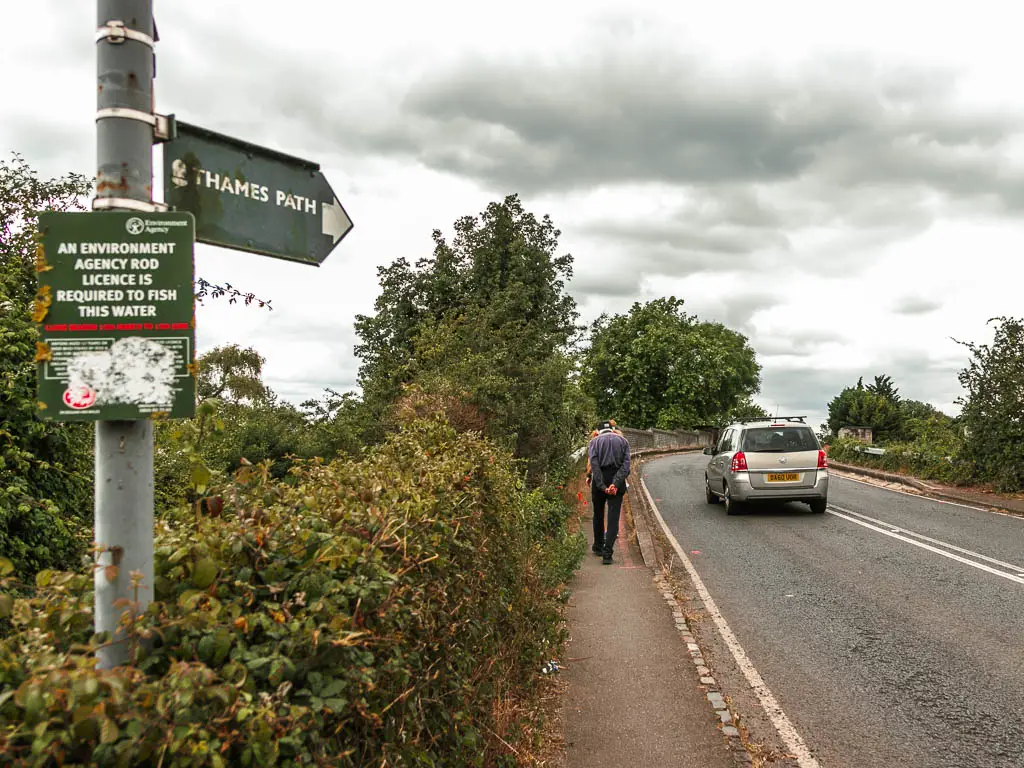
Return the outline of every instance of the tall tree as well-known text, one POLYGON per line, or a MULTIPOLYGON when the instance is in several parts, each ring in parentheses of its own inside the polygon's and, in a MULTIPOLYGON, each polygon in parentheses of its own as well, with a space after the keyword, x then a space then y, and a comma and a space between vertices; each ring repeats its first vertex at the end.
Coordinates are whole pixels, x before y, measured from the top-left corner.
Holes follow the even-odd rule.
POLYGON ((727 421, 732 422, 742 419, 766 419, 770 418, 770 414, 761 406, 748 397, 732 409, 727 417, 727 421))
POLYGON ((265 360, 253 347, 243 348, 235 344, 225 346, 217 347, 203 354, 198 361, 197 396, 199 400, 214 398, 222 399, 228 402, 255 404, 266 401, 270 393, 262 379, 262 371, 265 360))
POLYGON ((36 289, 36 230, 38 213, 47 210, 82 210, 81 200, 90 192, 90 183, 85 177, 73 174, 57 179, 43 180, 16 154, 10 162, 0 161, 0 552, 11 559, 23 578, 39 569, 72 567, 88 541, 86 524, 92 515, 92 459, 91 430, 88 425, 44 422, 37 417, 35 356, 38 333, 31 321, 31 307, 36 289))
POLYGON ((941 438, 941 442, 949 442, 954 439, 954 420, 929 403, 911 399, 900 399, 899 407, 901 418, 901 441, 912 442, 921 439, 936 439, 941 438))
POLYGON ((899 389, 895 385, 892 377, 883 374, 874 376, 874 382, 866 387, 867 391, 885 398, 895 403, 900 403, 899 389))
POLYGON ((939 417, 949 418, 933 405, 925 402, 912 399, 901 399, 900 404, 900 409, 904 419, 929 419, 939 417))
MULTIPOLYGON (((873 390, 873 385, 865 387, 861 378, 856 386, 846 388, 829 403, 827 426, 832 436, 836 436, 842 427, 871 427, 875 441, 883 442, 893 439, 900 439, 902 420, 899 405, 889 396, 873 390)), ((886 387, 883 380, 883 389, 891 395, 894 391, 886 387)), ((876 386, 882 380, 889 377, 876 377, 876 386)), ((891 387, 891 379, 887 384, 891 387)))
POLYGON ((361 453, 363 446, 363 437, 368 431, 367 416, 363 401, 353 392, 340 393, 328 387, 321 399, 310 399, 303 402, 300 407, 309 426, 306 431, 308 447, 307 455, 328 458, 340 455, 356 456, 361 453))
POLYGON ((673 429, 698 425, 715 425, 725 423, 731 413, 759 391, 761 368, 746 337, 718 323, 702 322, 683 311, 684 300, 671 297, 654 300, 645 304, 635 303, 626 315, 602 316, 592 324, 589 348, 583 354, 583 388, 594 400, 599 413, 629 427, 673 429))
POLYGON ((455 222, 455 236, 449 243, 439 230, 433 233, 434 254, 411 265, 405 258, 379 270, 382 289, 372 316, 357 316, 356 329, 361 341, 355 352, 361 358, 360 381, 366 401, 383 425, 405 386, 413 383, 447 395, 456 394, 485 413, 490 434, 510 444, 518 456, 528 459, 534 472, 542 472, 560 450, 567 414, 565 390, 572 367, 570 355, 578 316, 573 298, 565 292, 565 284, 572 274, 572 255, 557 255, 559 232, 547 215, 540 219, 526 211, 516 194, 491 204, 478 216, 466 216, 455 222))
POLYGON ((972 461, 981 479, 995 483, 1001 491, 1018 491, 1024 488, 1024 455, 1021 450, 1024 440, 1024 320, 1002 317, 989 321, 997 323, 992 344, 960 343, 972 353, 968 365, 958 376, 966 392, 958 402, 963 406, 961 420, 966 432, 964 448, 965 456, 972 461))

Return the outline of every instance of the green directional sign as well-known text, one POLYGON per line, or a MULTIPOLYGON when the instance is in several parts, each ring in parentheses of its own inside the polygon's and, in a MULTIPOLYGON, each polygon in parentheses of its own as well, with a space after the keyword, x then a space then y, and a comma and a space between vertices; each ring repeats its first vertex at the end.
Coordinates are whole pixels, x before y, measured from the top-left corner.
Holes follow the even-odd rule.
POLYGON ((176 137, 164 144, 164 180, 165 202, 175 210, 189 211, 196 217, 196 239, 205 243, 319 266, 352 228, 353 224, 317 164, 181 122, 176 122, 176 137))
POLYGON ((194 260, 194 219, 190 213, 138 213, 116 212, 68 213, 47 212, 39 216, 41 247, 37 254, 38 291, 34 311, 41 338, 37 346, 39 408, 42 418, 58 421, 108 421, 145 419, 161 413, 173 418, 192 418, 195 408, 194 260))

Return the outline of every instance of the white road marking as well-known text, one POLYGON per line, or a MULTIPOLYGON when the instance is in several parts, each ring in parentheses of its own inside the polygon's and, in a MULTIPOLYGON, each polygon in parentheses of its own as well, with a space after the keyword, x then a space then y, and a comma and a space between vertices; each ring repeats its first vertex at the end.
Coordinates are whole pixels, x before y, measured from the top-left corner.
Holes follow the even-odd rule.
MULTIPOLYGON (((1024 566, 1013 564, 953 545, 947 542, 929 537, 906 529, 891 527, 891 532, 904 534, 929 543, 978 559, 997 565, 1018 573, 1024 572, 1024 566)), ((870 522, 885 526, 891 525, 884 521, 831 504, 831 508, 845 514, 852 515, 870 522)))
POLYGON ((921 492, 914 493, 893 488, 857 478, 847 474, 835 474, 830 471, 830 477, 849 481, 882 490, 919 499, 975 511, 980 511, 1024 521, 1024 516, 986 507, 980 507, 933 497, 921 492))
POLYGON ((1024 578, 1008 572, 1000 570, 931 545, 902 534, 896 533, 863 520, 846 513, 830 505, 828 513, 885 535, 978 569, 1020 584, 1024 584, 1024 578))
POLYGON ((715 624, 723 641, 729 649, 739 668, 757 696, 767 715, 800 768, 820 768, 818 763, 775 697, 745 652, 699 576, 692 563, 662 517, 645 483, 641 480, 643 492, 663 532, 688 572, 705 607, 715 624))

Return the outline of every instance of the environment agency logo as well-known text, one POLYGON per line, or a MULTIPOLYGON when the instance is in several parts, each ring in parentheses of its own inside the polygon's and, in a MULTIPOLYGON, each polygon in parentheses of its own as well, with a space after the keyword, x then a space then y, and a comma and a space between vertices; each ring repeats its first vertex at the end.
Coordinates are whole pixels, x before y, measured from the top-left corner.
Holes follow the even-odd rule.
POLYGON ((139 235, 145 230, 145 224, 141 218, 137 217, 130 217, 126 223, 126 230, 133 235, 139 235))

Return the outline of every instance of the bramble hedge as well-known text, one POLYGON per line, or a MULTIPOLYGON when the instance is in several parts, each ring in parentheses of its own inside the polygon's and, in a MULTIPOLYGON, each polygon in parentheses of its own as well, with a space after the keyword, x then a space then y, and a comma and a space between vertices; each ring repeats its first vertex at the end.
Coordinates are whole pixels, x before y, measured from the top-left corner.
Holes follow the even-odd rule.
POLYGON ((525 492, 510 457, 474 434, 458 434, 443 422, 420 419, 357 462, 299 463, 284 480, 276 480, 262 467, 246 467, 215 493, 224 503, 207 504, 200 519, 183 512, 161 522, 157 537, 154 603, 130 627, 137 668, 95 671, 92 628, 92 574, 41 571, 28 597, 14 598, 13 584, 0 581, 0 615, 11 623, 0 643, 0 765, 25 766, 437 766, 475 766, 513 764, 506 742, 516 743, 515 723, 500 715, 500 703, 528 694, 543 660, 560 645, 563 583, 583 557, 583 538, 567 532, 568 506, 543 491, 525 492))
POLYGON ((915 442, 886 444, 884 455, 867 454, 856 449, 864 447, 863 443, 849 438, 838 438, 830 441, 828 452, 830 459, 837 462, 878 469, 884 471, 903 474, 953 485, 967 485, 974 481, 972 464, 963 459, 959 445, 949 441, 935 441, 925 437, 915 442))

